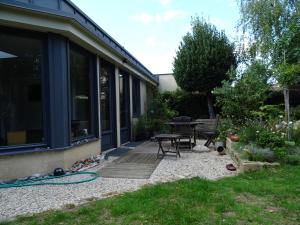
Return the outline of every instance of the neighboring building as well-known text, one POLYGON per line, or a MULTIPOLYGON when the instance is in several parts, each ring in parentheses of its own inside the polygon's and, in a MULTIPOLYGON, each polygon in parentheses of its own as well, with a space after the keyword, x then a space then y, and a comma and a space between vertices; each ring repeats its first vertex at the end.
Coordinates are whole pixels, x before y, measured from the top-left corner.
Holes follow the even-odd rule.
POLYGON ((97 154, 104 150, 117 147, 132 140, 132 120, 145 112, 151 92, 159 84, 151 72, 79 9, 69 0, 0 0, 0 179, 8 179, 26 176, 36 173, 45 173, 50 172, 57 167, 70 168, 75 161, 97 154))
POLYGON ((159 83, 159 87, 158 88, 160 92, 169 91, 174 91, 179 88, 177 84, 173 74, 172 73, 169 73, 165 74, 155 74, 154 76, 158 78, 159 83))

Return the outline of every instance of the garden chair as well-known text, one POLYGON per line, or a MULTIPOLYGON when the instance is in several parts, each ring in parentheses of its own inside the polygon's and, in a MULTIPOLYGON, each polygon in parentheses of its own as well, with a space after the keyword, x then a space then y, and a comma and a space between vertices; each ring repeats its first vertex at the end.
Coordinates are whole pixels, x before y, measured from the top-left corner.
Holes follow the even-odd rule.
MULTIPOLYGON (((194 131, 193 127, 190 124, 186 123, 188 124, 183 124, 173 125, 172 128, 172 133, 179 134, 180 136, 179 140, 178 141, 178 148, 180 148, 187 145, 191 151, 193 147, 193 145, 192 140, 194 135, 194 131)), ((172 122, 191 122, 192 120, 192 118, 187 116, 179 116, 181 117, 176 117, 172 119, 172 122)))
POLYGON ((195 120, 201 122, 202 123, 196 126, 196 131, 198 135, 198 137, 203 138, 207 140, 205 144, 204 144, 207 148, 212 142, 215 146, 215 138, 217 137, 218 133, 219 117, 219 115, 217 115, 215 119, 199 119, 195 120))

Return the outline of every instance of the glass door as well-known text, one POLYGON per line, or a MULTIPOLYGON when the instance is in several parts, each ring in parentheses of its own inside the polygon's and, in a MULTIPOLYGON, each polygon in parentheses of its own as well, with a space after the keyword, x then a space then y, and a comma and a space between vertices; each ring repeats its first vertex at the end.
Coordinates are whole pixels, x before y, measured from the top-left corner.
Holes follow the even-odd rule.
POLYGON ((101 122, 102 144, 102 150, 106 150, 115 147, 116 140, 115 123, 115 80, 114 78, 115 70, 114 66, 106 62, 102 61, 100 63, 100 98, 101 118, 101 122))
POLYGON ((130 111, 129 92, 129 76, 123 71, 121 71, 119 75, 119 87, 120 111, 120 115, 121 139, 121 143, 124 143, 130 141, 130 111))

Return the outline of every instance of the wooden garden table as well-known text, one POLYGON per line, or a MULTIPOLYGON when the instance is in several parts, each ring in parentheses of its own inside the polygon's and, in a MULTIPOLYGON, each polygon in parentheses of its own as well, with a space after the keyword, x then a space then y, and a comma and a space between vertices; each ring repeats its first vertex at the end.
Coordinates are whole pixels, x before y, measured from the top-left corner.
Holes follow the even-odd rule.
POLYGON ((175 153, 177 158, 178 155, 180 158, 180 154, 178 146, 178 138, 179 140, 181 136, 177 134, 159 134, 155 136, 154 137, 157 141, 159 145, 157 156, 158 159, 160 155, 160 150, 162 153, 162 157, 164 157, 168 152, 171 153, 175 153), (175 148, 172 152, 172 144, 168 150, 166 150, 164 149, 162 143, 165 141, 170 141, 174 143, 175 144, 175 148))

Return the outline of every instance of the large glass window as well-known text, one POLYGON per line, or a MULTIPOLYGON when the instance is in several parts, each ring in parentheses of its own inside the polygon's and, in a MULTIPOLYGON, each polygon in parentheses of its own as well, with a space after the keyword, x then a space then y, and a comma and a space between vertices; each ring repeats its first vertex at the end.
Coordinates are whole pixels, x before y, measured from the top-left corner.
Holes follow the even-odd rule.
POLYGON ((14 34, 1 31, 0 34, 0 147, 7 146, 41 143, 44 142, 43 122, 42 85, 42 50, 43 44, 41 39, 29 37, 22 33, 14 34))
POLYGON ((114 75, 112 71, 113 67, 106 63, 101 63, 100 70, 100 87, 101 113, 101 125, 102 131, 112 130, 111 129, 111 93, 110 89, 112 84, 111 83, 112 76, 114 75))
POLYGON ((119 91, 120 109, 120 127, 122 128, 127 127, 127 107, 126 102, 127 104, 126 97, 127 94, 126 91, 127 78, 125 74, 121 73, 120 75, 119 73, 119 91))
POLYGON ((132 96, 133 112, 133 116, 136 117, 140 116, 141 107, 140 106, 140 80, 136 78, 133 77, 132 82, 132 96))
POLYGON ((87 136, 91 134, 91 101, 90 90, 91 86, 90 77, 90 57, 88 53, 72 45, 71 44, 70 51, 70 72, 71 94, 71 135, 72 139, 75 139, 87 136))

